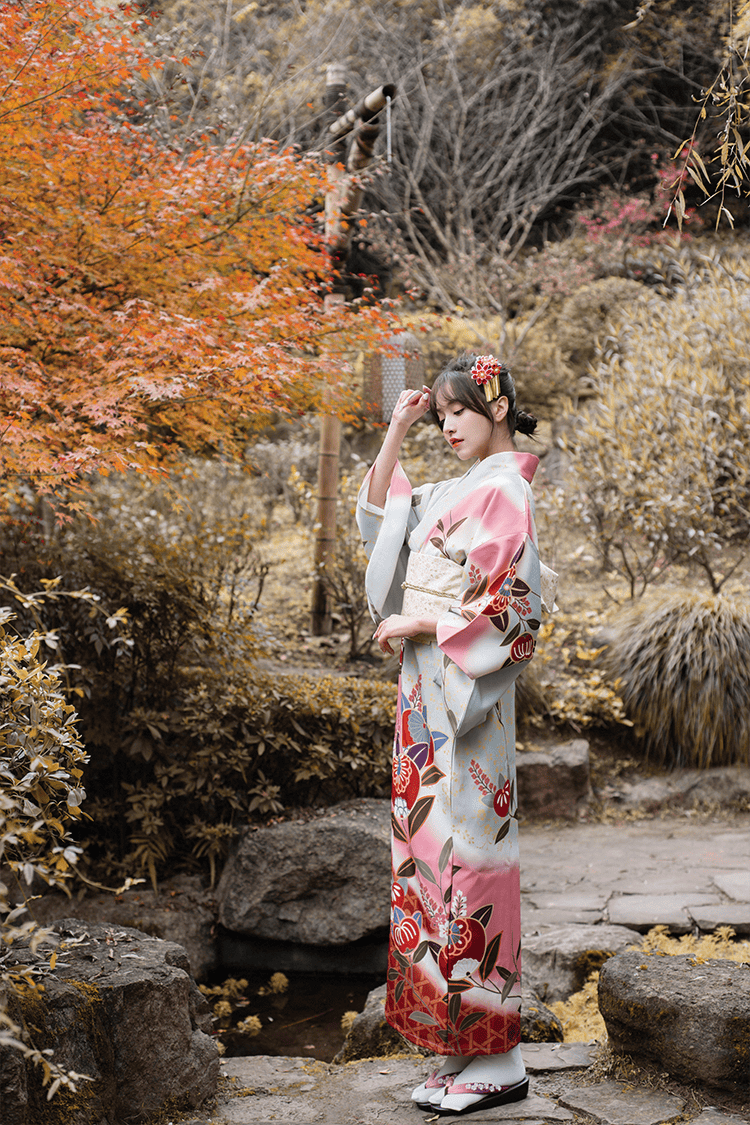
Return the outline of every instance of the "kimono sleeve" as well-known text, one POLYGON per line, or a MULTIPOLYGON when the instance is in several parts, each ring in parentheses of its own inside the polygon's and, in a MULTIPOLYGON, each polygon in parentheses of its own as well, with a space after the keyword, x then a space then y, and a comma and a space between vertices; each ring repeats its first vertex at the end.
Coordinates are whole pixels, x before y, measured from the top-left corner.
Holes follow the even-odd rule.
POLYGON ((458 734, 463 733, 480 721, 511 685, 533 654, 541 617, 540 566, 530 505, 527 501, 518 509, 514 527, 509 527, 507 519, 503 521, 502 534, 478 534, 471 545, 467 557, 465 586, 460 599, 437 623, 437 641, 443 653, 443 685, 446 707, 458 734))
POLYGON ((435 486, 427 485, 414 490, 401 466, 398 462, 392 475, 384 509, 373 505, 367 498, 372 469, 368 472, 359 491, 356 517, 368 563, 365 581, 366 592, 371 615, 376 622, 401 611, 403 596, 402 583, 405 577, 409 554, 408 537, 421 518, 420 513, 435 486))

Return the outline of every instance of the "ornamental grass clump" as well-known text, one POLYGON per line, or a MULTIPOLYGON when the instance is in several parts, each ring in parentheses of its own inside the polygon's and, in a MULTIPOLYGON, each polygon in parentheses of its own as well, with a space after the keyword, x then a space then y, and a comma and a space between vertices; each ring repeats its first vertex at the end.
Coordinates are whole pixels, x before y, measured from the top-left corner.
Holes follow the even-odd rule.
POLYGON ((616 635, 605 656, 607 669, 642 740, 646 756, 656 763, 699 768, 750 763, 750 666, 746 657, 750 649, 750 601, 682 589, 657 599, 653 596, 622 612, 616 623, 616 635))

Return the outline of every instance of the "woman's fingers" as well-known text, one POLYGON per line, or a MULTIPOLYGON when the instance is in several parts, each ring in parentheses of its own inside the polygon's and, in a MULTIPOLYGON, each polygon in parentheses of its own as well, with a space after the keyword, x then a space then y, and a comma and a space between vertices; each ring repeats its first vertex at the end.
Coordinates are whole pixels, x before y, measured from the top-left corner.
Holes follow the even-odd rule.
POLYGON ((405 389, 399 396, 399 403, 403 405, 410 405, 415 406, 421 403, 425 396, 429 396, 429 388, 423 387, 422 390, 414 389, 405 389))
POLYGON ((391 646, 388 638, 385 634, 386 630, 387 619, 379 623, 373 635, 374 639, 376 639, 380 648, 384 653, 393 654, 393 650, 391 646))
POLYGON ((378 636, 377 632, 373 635, 377 641, 380 648, 384 653, 393 654, 393 650, 387 638, 383 638, 378 636))

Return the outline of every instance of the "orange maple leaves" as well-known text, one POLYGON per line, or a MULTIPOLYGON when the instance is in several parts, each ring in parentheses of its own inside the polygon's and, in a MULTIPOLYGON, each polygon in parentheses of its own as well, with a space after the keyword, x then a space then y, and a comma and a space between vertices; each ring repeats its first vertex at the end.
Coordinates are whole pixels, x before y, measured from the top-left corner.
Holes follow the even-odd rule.
POLYGON ((319 163, 265 143, 177 151, 160 148, 141 121, 123 113, 125 87, 154 64, 140 48, 127 11, 107 13, 91 2, 0 3, 0 140, 4 157, 0 169, 0 460, 5 473, 30 479, 45 492, 96 470, 154 465, 176 449, 229 449, 240 440, 247 417, 274 410, 302 410, 314 405, 322 377, 341 372, 353 332, 365 338, 378 328, 376 310, 323 309, 326 267, 320 239, 308 216, 310 202, 324 190, 319 163))

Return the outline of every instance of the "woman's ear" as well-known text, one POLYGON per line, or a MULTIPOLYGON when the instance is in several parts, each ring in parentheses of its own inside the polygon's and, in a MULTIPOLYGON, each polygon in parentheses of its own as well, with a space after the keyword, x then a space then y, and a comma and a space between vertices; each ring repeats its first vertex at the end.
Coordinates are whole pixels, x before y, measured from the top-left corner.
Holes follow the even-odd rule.
POLYGON ((495 420, 495 424, 499 424, 507 415, 509 407, 509 401, 507 396, 501 396, 493 401, 491 405, 491 409, 495 420))

